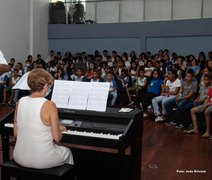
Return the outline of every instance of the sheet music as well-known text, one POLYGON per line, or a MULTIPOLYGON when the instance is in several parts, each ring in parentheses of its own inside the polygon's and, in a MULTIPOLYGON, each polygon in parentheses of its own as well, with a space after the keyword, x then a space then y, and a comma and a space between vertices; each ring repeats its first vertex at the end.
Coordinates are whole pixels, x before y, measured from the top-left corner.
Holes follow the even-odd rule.
POLYGON ((84 110, 105 111, 106 109, 107 100, 108 96, 110 83, 108 83, 102 82, 104 83, 96 82, 77 82, 73 81, 55 80, 54 85, 54 87, 51 100, 55 103, 58 108, 65 108, 83 110, 84 110))
POLYGON ((101 82, 103 83, 97 82, 92 82, 89 94, 87 106, 87 110, 101 111, 105 111, 106 109, 107 101, 109 90, 110 83, 101 82))
POLYGON ((71 81, 59 80, 55 80, 54 82, 54 86, 51 100, 55 103, 58 108, 67 108, 69 100, 72 87, 72 85, 71 81))
POLYGON ((68 108, 72 109, 76 109, 85 110, 87 105, 89 90, 90 92, 90 83, 88 82, 78 82, 72 81, 72 87, 69 100, 68 107, 68 108))
POLYGON ((28 90, 30 90, 30 87, 28 86, 27 79, 30 72, 28 72, 24 74, 12 88, 13 89, 28 90))

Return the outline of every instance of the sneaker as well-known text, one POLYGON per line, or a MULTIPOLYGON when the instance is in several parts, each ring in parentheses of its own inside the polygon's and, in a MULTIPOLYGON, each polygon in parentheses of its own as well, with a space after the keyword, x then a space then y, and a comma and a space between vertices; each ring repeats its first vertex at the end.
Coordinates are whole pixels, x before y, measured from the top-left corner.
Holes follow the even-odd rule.
POLYGON ((147 113, 143 113, 143 117, 145 118, 149 116, 148 115, 147 113))
POLYGON ((174 121, 171 121, 170 123, 171 125, 175 125, 178 124, 174 121))
POLYGON ((163 121, 163 118, 162 117, 158 115, 157 117, 156 115, 155 122, 163 121))
POLYGON ((132 106, 134 103, 134 101, 133 101, 129 103, 128 106, 132 106))
POLYGON ((177 124, 175 127, 178 129, 180 129, 184 127, 182 124, 177 124))
POLYGON ((166 122, 165 125, 167 126, 171 126, 172 125, 171 122, 166 122))
POLYGON ((17 105, 16 104, 13 100, 12 102, 8 102, 8 105, 13 106, 17 105))
POLYGON ((167 119, 167 115, 162 115, 161 117, 163 121, 167 119))

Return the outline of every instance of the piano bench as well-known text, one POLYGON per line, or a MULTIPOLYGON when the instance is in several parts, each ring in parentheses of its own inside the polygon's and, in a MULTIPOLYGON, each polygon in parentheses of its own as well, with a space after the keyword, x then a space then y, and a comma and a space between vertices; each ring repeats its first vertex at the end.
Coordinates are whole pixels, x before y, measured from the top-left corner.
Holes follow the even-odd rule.
POLYGON ((13 160, 9 160, 11 161, 6 162, 1 165, 1 180, 10 180, 10 177, 14 177, 21 180, 44 180, 42 179, 49 180, 71 180, 75 180, 75 170, 74 165, 66 164, 59 166, 51 168, 45 169, 40 169, 26 168, 19 165, 13 160))

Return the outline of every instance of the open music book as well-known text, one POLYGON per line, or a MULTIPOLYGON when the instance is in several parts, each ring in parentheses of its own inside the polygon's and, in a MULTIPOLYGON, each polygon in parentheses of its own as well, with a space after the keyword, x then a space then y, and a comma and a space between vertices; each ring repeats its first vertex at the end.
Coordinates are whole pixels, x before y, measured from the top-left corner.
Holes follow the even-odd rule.
POLYGON ((106 111, 106 108, 109 90, 110 83, 100 82, 79 82, 71 81, 59 80, 55 80, 54 82, 54 86, 51 100, 55 103, 58 108, 65 108, 83 110, 106 111))

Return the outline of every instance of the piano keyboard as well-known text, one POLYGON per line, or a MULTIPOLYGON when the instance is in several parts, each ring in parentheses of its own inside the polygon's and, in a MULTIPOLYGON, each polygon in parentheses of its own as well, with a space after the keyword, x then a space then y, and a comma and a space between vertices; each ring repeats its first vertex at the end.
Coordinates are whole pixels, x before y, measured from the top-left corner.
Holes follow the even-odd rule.
MULTIPOLYGON (((61 132, 64 134, 74 135, 83 136, 90 137, 101 138, 108 139, 119 140, 119 138, 123 135, 121 134, 116 135, 112 134, 100 133, 90 132, 82 131, 72 130, 69 130, 61 132)), ((5 123, 4 126, 9 128, 13 128, 14 126, 14 124, 12 123, 5 123)))
POLYGON ((100 133, 91 132, 83 131, 72 130, 69 130, 61 132, 64 134, 75 135, 81 136, 92 137, 99 138, 108 139, 119 140, 119 138, 123 135, 121 134, 116 135, 112 134, 100 133))

